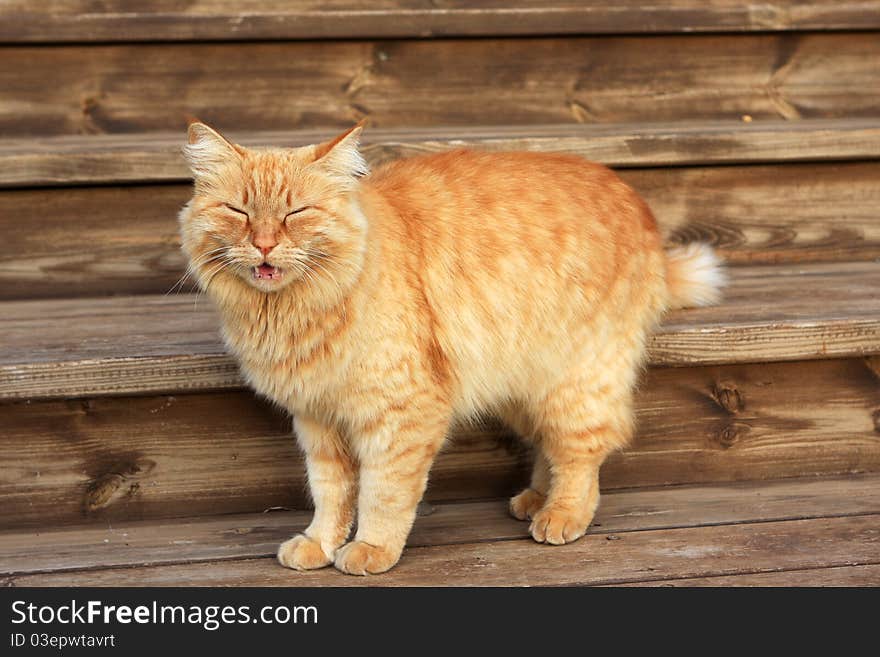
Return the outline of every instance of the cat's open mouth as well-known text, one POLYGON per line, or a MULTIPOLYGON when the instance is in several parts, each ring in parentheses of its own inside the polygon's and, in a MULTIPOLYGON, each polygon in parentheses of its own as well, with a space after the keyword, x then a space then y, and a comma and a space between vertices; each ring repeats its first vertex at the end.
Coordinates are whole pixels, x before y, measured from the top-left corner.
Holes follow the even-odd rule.
POLYGON ((264 280, 280 280, 284 271, 265 262, 260 265, 253 268, 253 275, 255 279, 264 280))

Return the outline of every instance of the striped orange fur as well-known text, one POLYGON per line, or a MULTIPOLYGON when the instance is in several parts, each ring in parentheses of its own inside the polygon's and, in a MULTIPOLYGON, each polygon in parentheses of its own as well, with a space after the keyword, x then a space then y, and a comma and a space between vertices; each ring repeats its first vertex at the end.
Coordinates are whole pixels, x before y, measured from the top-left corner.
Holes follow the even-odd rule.
POLYGON ((289 410, 304 454, 316 513, 308 529, 281 545, 277 559, 295 570, 334 565, 348 574, 380 573, 400 559, 432 462, 454 421, 494 413, 535 446, 536 461, 530 487, 510 500, 513 516, 531 521, 530 532, 538 542, 560 544, 576 540, 585 533, 599 501, 598 471, 607 454, 626 445, 633 433, 632 396, 650 332, 668 307, 716 301, 722 281, 718 262, 709 247, 698 245, 666 253, 651 210, 611 170, 571 155, 454 151, 391 162, 370 174, 358 150, 359 125, 325 144, 292 149, 244 149, 203 124, 192 124, 186 153, 195 177, 194 196, 180 214, 183 247, 199 283, 221 311, 224 338, 251 387, 289 410))

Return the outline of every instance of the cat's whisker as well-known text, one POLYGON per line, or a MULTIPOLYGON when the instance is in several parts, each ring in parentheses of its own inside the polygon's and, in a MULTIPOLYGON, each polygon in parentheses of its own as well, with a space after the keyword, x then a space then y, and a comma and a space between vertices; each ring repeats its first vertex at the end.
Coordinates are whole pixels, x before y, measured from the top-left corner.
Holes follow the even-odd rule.
POLYGON ((299 272, 305 277, 307 286, 309 288, 317 287, 317 282, 315 278, 312 274, 311 270, 306 263, 300 263, 303 265, 299 268, 299 272))
MULTIPOLYGON (((309 252, 308 255, 311 261, 307 264, 317 276, 321 271, 326 275, 323 277, 329 279, 335 287, 339 295, 339 299, 342 300, 345 295, 339 283, 333 275, 326 263, 332 263, 333 259, 328 255, 324 255, 319 253, 309 252), (316 255, 323 258, 326 262, 311 259, 316 255)), ((343 305, 343 312, 345 312, 345 308, 343 305)))
MULTIPOLYGON (((205 281, 202 287, 203 292, 207 292, 210 285, 218 274, 225 268, 232 264, 235 264, 235 258, 227 254, 214 259, 220 261, 205 277, 205 281)), ((198 301, 201 295, 196 295, 193 308, 196 309, 198 301)))
POLYGON ((225 268, 234 263, 234 259, 230 258, 222 258, 220 262, 213 267, 208 274, 205 275, 205 281, 202 288, 206 291, 217 275, 225 268))
POLYGON ((217 274, 229 265, 234 264, 234 259, 229 257, 225 258, 221 258, 214 268, 210 272, 206 277, 206 281, 205 285, 206 289, 217 274))
POLYGON ((306 261, 297 261, 297 270, 302 276, 306 283, 307 291, 310 295, 315 289, 319 294, 323 292, 322 278, 316 270, 306 261))
POLYGON ((188 267, 182 276, 178 278, 176 282, 164 293, 164 296, 168 296, 176 292, 177 290, 182 288, 190 277, 190 271, 188 267))
POLYGON ((192 277, 195 273, 195 269, 191 263, 186 269, 181 277, 177 281, 165 294, 167 296, 175 292, 180 290, 192 277))
POLYGON ((227 251, 227 246, 222 246, 206 252, 202 254, 197 258, 189 262, 182 276, 177 281, 164 295, 167 296, 182 288, 183 285, 197 272, 198 268, 203 266, 215 260, 220 256, 215 255, 227 251))

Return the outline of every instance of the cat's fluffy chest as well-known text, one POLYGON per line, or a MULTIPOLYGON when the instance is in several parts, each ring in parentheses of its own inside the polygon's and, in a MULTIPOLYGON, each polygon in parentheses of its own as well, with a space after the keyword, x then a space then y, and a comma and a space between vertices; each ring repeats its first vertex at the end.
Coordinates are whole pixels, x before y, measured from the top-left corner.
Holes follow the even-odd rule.
POLYGON ((336 312, 305 315, 292 309, 268 306, 243 314, 225 315, 222 332, 225 343, 236 358, 247 381, 256 391, 292 411, 303 411, 335 393, 343 383, 346 360, 343 356, 340 343, 346 332, 347 319, 336 312))

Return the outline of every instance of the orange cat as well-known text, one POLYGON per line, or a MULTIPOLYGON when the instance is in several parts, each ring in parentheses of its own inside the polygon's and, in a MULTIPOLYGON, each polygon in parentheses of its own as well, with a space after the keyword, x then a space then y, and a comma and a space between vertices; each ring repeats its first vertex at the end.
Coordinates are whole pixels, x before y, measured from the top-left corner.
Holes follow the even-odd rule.
POLYGON ((633 432, 632 396, 649 333, 667 308, 714 303, 723 281, 717 259, 703 244, 664 252, 654 218, 645 203, 609 169, 571 155, 454 151, 393 162, 370 174, 358 150, 359 125, 326 144, 293 149, 244 149, 203 124, 193 123, 185 150, 195 178, 195 194, 180 216, 184 250, 201 286, 221 311, 224 338, 251 386, 292 413, 297 437, 305 455, 315 513, 309 528, 280 546, 278 560, 296 570, 334 565, 349 574, 386 572, 400 558, 433 462, 454 420, 495 413, 535 445, 537 457, 530 486, 510 501, 512 515, 531 520, 530 531, 536 541, 554 544, 573 542, 585 533, 599 501, 598 470, 608 454, 626 445, 633 432), (357 534, 347 543, 356 514, 357 534))

